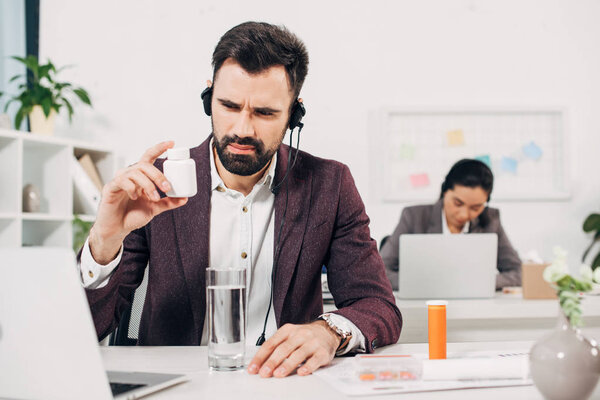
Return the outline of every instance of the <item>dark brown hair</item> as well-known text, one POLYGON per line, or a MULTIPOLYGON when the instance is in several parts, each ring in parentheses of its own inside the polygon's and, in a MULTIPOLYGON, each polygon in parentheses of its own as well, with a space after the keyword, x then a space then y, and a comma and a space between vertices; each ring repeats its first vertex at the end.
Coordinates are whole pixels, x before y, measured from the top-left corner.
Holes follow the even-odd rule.
POLYGON ((213 81, 222 64, 229 58, 233 59, 249 73, 259 73, 273 66, 280 65, 285 66, 290 85, 294 93, 294 98, 297 98, 308 71, 308 53, 303 42, 295 35, 283 26, 278 26, 262 22, 246 22, 232 28, 221 37, 213 53, 212 59, 213 71, 213 81))

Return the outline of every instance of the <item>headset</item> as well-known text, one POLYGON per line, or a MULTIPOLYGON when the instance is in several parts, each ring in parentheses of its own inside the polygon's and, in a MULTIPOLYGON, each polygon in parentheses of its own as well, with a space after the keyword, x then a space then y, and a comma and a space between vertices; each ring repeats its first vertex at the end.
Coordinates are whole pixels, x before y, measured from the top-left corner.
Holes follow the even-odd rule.
MULTIPOLYGON (((274 289, 276 267, 278 263, 280 252, 281 237, 287 212, 288 204, 289 191, 287 178, 290 170, 295 166, 296 161, 299 150, 299 144, 300 134, 304 125, 301 121, 306 113, 303 103, 296 98, 292 107, 288 124, 290 131, 290 149, 294 150, 293 145, 293 130, 298 127, 297 138, 297 142, 294 154, 293 161, 291 155, 288 155, 287 166, 285 174, 281 181, 277 184, 271 186, 271 192, 275 195, 278 195, 280 186, 285 182, 286 195, 285 204, 280 226, 278 231, 271 276, 271 285, 269 305, 266 313, 262 332, 257 341, 255 346, 261 346, 265 341, 265 335, 268 318, 273 302, 273 287, 274 289)), ((208 116, 212 116, 212 102, 213 90, 212 86, 207 86, 200 95, 203 102, 203 107, 205 112, 208 116)))
MULTIPOLYGON (((306 113, 306 110, 302 102, 296 99, 291 109, 288 127, 291 131, 298 127, 300 132, 303 126, 302 119, 306 113)), ((203 107, 205 112, 208 116, 212 116, 212 105, 213 87, 211 86, 206 87, 201 94, 201 96, 203 103, 203 107)))

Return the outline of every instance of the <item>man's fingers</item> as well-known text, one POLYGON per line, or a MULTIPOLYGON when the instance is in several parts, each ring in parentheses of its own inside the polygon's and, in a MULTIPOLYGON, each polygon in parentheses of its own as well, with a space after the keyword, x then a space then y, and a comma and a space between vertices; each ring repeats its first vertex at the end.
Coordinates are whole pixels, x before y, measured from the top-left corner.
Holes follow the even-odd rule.
POLYGON ((273 372, 273 376, 278 377, 283 377, 287 376, 297 369, 299 365, 316 352, 320 345, 315 341, 310 341, 298 348, 279 365, 273 372))
POLYGON ((149 163, 153 164, 156 159, 157 158, 168 149, 174 146, 174 141, 166 141, 157 144, 146 150, 146 151, 141 157, 140 161, 149 163))
POLYGON ((132 181, 139 187, 143 189, 149 200, 154 201, 160 201, 160 196, 153 182, 144 173, 136 169, 134 169, 127 173, 128 178, 132 181))
POLYGON ((168 181, 162 172, 157 168, 153 165, 145 162, 141 162, 135 165, 138 169, 142 171, 153 183, 165 193, 172 189, 168 181))
MULTIPOLYGON (((262 367, 260 368, 259 373, 263 378, 269 377, 273 375, 275 370, 278 369, 283 362, 302 346, 304 339, 299 336, 301 335, 296 335, 289 338, 277 346, 268 359, 264 363, 262 367)), ((297 365, 304 360, 300 360, 295 364, 297 365)), ((298 358, 300 355, 296 355, 298 358)))
POLYGON ((308 375, 312 373, 322 366, 326 365, 330 362, 332 358, 324 348, 319 348, 305 363, 305 364, 300 367, 297 372, 299 376, 303 376, 308 375))
POLYGON ((259 372, 259 370, 263 364, 270 356, 279 344, 286 340, 293 325, 289 324, 286 324, 276 331, 273 336, 263 343, 251 361, 248 368, 248 373, 255 374, 259 372))

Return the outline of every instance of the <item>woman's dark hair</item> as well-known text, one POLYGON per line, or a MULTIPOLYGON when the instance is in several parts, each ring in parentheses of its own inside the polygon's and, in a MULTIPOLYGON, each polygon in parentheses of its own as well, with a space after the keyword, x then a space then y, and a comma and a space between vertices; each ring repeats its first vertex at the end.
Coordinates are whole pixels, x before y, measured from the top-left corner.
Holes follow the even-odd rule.
MULTIPOLYGON (((440 198, 443 198, 445 192, 452 189, 457 185, 473 188, 480 187, 488 194, 487 200, 490 200, 493 187, 493 174, 488 165, 481 161, 473 159, 462 159, 454 164, 446 176, 441 188, 440 198)), ((480 223, 483 227, 488 224, 487 207, 479 216, 480 223)))
POLYGON ((229 58, 233 59, 249 73, 259 73, 273 66, 280 65, 285 66, 290 85, 294 93, 294 98, 297 98, 308 71, 308 53, 304 44, 299 38, 284 27, 261 22, 246 22, 232 28, 221 37, 213 53, 212 59, 213 71, 213 80, 224 62, 229 58))

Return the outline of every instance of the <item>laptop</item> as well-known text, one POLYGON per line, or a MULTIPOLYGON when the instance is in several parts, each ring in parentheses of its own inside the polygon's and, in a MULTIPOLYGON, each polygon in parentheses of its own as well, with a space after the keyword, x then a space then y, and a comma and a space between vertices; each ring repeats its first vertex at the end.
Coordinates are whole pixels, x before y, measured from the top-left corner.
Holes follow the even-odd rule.
POLYGON ((497 245, 498 239, 495 233, 471 234, 405 234, 400 236, 399 251, 399 283, 398 297, 405 299, 450 299, 473 298, 492 298, 495 293, 495 282, 497 270, 497 245))
POLYGON ((135 399, 188 380, 184 375, 135 372, 105 372, 95 330, 72 250, 64 248, 24 248, 0 249, 0 398, 27 399, 87 399, 92 400, 121 399, 135 399))

